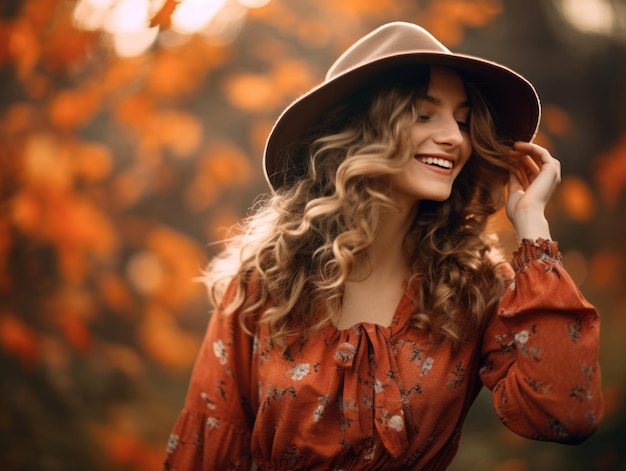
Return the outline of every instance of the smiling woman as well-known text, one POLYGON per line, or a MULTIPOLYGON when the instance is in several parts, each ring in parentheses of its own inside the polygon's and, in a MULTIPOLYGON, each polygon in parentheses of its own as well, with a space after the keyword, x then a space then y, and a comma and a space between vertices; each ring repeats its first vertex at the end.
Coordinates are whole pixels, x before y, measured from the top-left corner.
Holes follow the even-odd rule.
POLYGON ((465 417, 483 385, 493 391, 494 410, 509 429, 528 438, 577 444, 595 431, 603 412, 597 359, 599 317, 563 268, 557 244, 551 240, 544 209, 560 178, 560 164, 545 149, 531 142, 539 125, 540 105, 532 84, 504 66, 475 57, 453 54, 423 28, 399 21, 381 26, 352 45, 330 68, 325 81, 288 106, 269 133, 264 156, 264 171, 273 193, 262 200, 206 271, 205 280, 216 308, 194 368, 185 405, 168 442, 165 470, 249 469, 255 464, 264 470, 398 470, 445 469, 456 454, 465 417), (504 205, 521 241, 510 265, 504 262, 487 230, 488 218, 504 205))

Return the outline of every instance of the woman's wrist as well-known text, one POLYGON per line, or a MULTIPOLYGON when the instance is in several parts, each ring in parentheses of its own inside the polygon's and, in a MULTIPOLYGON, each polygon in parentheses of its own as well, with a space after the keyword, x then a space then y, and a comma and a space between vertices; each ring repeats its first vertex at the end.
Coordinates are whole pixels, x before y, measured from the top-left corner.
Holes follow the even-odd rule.
POLYGON ((540 214, 536 213, 525 214, 517 215, 513 223, 517 237, 520 241, 525 239, 534 240, 540 239, 551 240, 552 238, 550 232, 549 224, 543 213, 540 214))

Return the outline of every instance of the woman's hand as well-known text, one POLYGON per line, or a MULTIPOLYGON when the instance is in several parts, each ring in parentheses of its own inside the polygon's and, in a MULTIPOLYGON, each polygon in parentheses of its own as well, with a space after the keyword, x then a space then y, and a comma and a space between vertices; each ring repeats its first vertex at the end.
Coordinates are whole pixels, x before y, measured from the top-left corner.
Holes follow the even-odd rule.
POLYGON ((519 240, 526 239, 534 240, 539 238, 551 239, 549 226, 544 213, 546 205, 561 179, 561 169, 560 162, 551 156, 547 150, 536 144, 524 142, 517 142, 513 145, 512 156, 520 162, 517 171, 511 174, 509 182, 509 194, 506 206, 507 215, 513 224, 519 240))

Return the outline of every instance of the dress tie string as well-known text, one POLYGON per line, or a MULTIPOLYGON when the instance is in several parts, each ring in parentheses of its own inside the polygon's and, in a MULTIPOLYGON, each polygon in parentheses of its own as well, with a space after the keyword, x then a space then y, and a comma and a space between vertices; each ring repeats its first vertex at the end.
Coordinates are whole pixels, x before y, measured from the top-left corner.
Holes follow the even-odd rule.
POLYGON ((361 444, 362 437, 371 437, 375 428, 384 447, 396 459, 408 449, 408 442, 400 386, 397 382, 398 372, 392 348, 387 346, 389 342, 389 329, 373 324, 364 323, 342 332, 342 337, 334 355, 335 361, 344 371, 344 393, 339 405, 344 416, 344 430, 350 443, 371 448, 372 459, 375 452, 374 444, 361 444))

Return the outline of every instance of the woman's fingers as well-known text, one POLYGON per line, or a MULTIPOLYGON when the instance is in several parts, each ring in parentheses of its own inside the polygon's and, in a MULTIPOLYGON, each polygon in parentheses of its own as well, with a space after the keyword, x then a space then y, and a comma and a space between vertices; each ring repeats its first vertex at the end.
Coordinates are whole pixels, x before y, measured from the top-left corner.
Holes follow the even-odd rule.
POLYGON ((527 188, 530 184, 540 172, 541 168, 529 155, 521 152, 512 151, 510 155, 513 157, 518 164, 514 172, 516 177, 523 188, 527 188))
POLYGON ((536 208, 544 208, 560 180, 560 164, 558 160, 552 157, 548 151, 542 147, 532 143, 516 142, 510 155, 518 161, 517 169, 510 180, 508 209, 511 214, 529 207, 536 208))
POLYGON ((507 213, 514 226, 519 238, 550 238, 549 227, 544 215, 545 206, 560 181, 560 164, 558 160, 553 158, 547 150, 535 144, 522 142, 516 142, 510 155, 517 163, 516 169, 511 174, 509 182, 509 193, 506 207, 507 213))
POLYGON ((512 156, 517 158, 518 168, 521 172, 526 174, 530 183, 541 174, 545 174, 544 179, 548 178, 553 179, 556 183, 560 182, 560 173, 561 171, 560 162, 556 159, 544 148, 535 144, 523 142, 516 142, 513 147, 512 156))
MULTIPOLYGON (((538 169, 545 170, 552 172, 560 179, 560 162, 556 159, 544 148, 536 144, 525 142, 516 142, 513 146, 514 151, 527 156, 534 162, 538 169)), ((521 163, 527 165, 528 159, 523 159, 521 163)))

